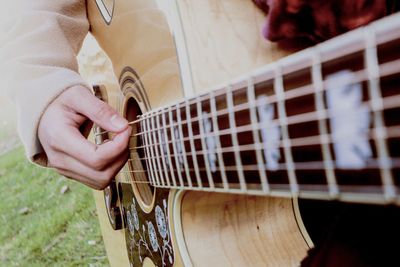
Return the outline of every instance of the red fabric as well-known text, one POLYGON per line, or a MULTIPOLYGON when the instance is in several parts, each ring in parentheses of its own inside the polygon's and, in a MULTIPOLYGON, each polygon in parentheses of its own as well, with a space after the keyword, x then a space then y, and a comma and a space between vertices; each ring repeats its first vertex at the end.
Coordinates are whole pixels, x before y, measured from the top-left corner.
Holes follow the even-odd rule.
POLYGON ((366 24, 384 16, 389 12, 386 6, 386 1, 378 0, 373 1, 367 0, 252 0, 258 7, 268 14, 263 31, 263 35, 270 41, 280 41, 286 39, 306 38, 315 43, 331 38, 339 34, 366 24))

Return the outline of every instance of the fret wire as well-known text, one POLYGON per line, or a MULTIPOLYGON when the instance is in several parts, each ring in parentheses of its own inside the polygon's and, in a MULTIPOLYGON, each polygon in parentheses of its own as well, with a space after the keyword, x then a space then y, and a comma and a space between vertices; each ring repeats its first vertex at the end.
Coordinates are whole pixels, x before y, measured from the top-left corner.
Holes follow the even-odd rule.
POLYGON ((381 175, 385 198, 386 200, 391 201, 395 199, 396 195, 396 190, 394 187, 394 183, 391 170, 389 155, 385 138, 387 134, 383 114, 381 110, 383 105, 379 79, 380 75, 378 66, 379 66, 376 44, 375 32, 366 28, 364 29, 365 51, 364 56, 368 74, 368 91, 372 104, 373 122, 375 126, 376 143, 377 151, 380 164, 381 175), (379 128, 379 133, 376 129, 379 128))
MULTIPOLYGON (((227 92, 226 97, 229 113, 229 123, 231 131, 231 135, 233 147, 238 147, 239 143, 237 137, 236 127, 235 116, 235 112, 233 112, 234 103, 233 101, 232 86, 229 84, 227 87, 227 92)), ((234 152, 235 160, 237 168, 237 172, 239 177, 240 187, 241 191, 246 191, 247 189, 246 181, 245 181, 242 162, 240 156, 240 152, 236 150, 234 152)))
POLYGON ((173 185, 176 186, 176 178, 174 173, 172 160, 170 150, 168 138, 167 128, 166 123, 165 112, 162 112, 162 122, 165 139, 164 141, 166 142, 166 148, 168 156, 168 160, 170 168, 170 172, 172 179, 173 185))
MULTIPOLYGON (((222 188, 215 188, 211 190, 207 190, 207 188, 202 188, 202 189, 195 187, 190 190, 197 191, 209 191, 217 193, 228 193, 222 188)), ((233 188, 229 190, 230 195, 231 194, 242 194, 246 192, 241 191, 233 188)), ((262 195, 259 193, 263 191, 259 191, 249 190, 248 193, 254 195, 262 195)), ((285 194, 283 191, 281 194, 281 196, 285 194)))
MULTIPOLYGON (((308 122, 315 120, 316 121, 320 119, 328 119, 336 117, 329 115, 330 109, 326 109, 322 110, 322 113, 315 111, 289 116, 286 121, 286 125, 290 125, 308 122)), ((374 110, 384 110, 394 108, 399 106, 400 98, 400 94, 395 96, 390 96, 383 98, 383 107, 379 108, 374 110)), ((362 108, 372 109, 373 100, 369 100, 364 102, 359 106, 362 108)), ((262 103, 256 99, 255 107, 259 107, 262 103)), ((283 123, 278 119, 273 119, 272 123, 283 123)), ((130 136, 139 136, 145 133, 137 133, 130 136)), ((229 134, 229 129, 225 129, 223 134, 229 134)), ((235 112, 240 111, 246 109, 234 109, 235 112)), ((194 138, 200 138, 200 135, 195 135, 194 138)), ((250 108, 247 102, 246 104, 246 108, 250 108)), ((173 126, 177 126, 178 124, 174 122, 173 126)), ((188 138, 184 138, 184 141, 189 140, 188 138)), ((244 126, 241 126, 236 128, 239 129, 244 126)), ((221 115, 229 114, 227 112, 221 115)), ((154 131, 159 129, 156 129, 149 130, 154 131)), ((194 119, 191 121, 199 121, 194 119)), ((218 114, 217 117, 220 115, 222 114, 218 114)))
MULTIPOLYGON (((157 165, 155 159, 154 150, 154 146, 152 145, 150 145, 150 147, 149 149, 153 166, 156 167, 157 165)), ((154 172, 156 179, 156 181, 158 185, 161 185, 161 177, 159 177, 159 172, 155 171, 154 172)), ((147 117, 145 121, 146 125, 146 128, 150 129, 150 117, 145 116, 147 117)), ((151 133, 149 131, 147 135, 148 136, 148 140, 149 144, 154 144, 152 143, 155 141, 152 141, 151 133)))
POLYGON ((161 133, 162 129, 160 126, 160 122, 159 122, 162 111, 158 113, 159 114, 155 117, 156 121, 156 124, 159 130, 158 131, 158 137, 160 141, 159 149, 161 154, 161 160, 165 170, 164 171, 165 179, 167 186, 170 186, 170 178, 168 174, 168 170, 165 158, 166 156, 166 154, 164 150, 165 138, 163 140, 161 133))
MULTIPOLYGON (((304 117, 317 115, 317 112, 311 112, 314 114, 308 113, 301 115, 296 115, 288 118, 288 125, 296 124, 299 123, 313 121, 308 118, 302 118, 304 117), (300 118, 298 121, 292 119, 294 118, 300 118), (289 120, 294 120, 290 123, 289 123, 289 120)), ((264 127, 260 122, 255 125, 248 124, 242 126, 236 127, 236 132, 239 133, 247 132, 252 130, 252 126, 259 130, 267 130, 271 127, 264 127)), ((217 133, 209 133, 208 136, 218 136, 230 134, 231 129, 225 129, 220 131, 217 133)), ((292 142, 297 142, 295 141, 300 140, 319 137, 319 135, 315 136, 296 138, 291 138, 292 142)), ((394 104, 393 107, 398 106, 395 102, 400 102, 400 95, 395 97, 390 97, 390 98, 394 104)), ((320 119, 334 118, 335 117, 323 116, 321 113, 320 119)), ((195 135, 192 139, 199 139, 202 137, 199 135, 195 135)), ((183 141, 187 141, 191 138, 185 137, 187 138, 183 138, 183 141)), ((331 136, 323 136, 320 138, 329 138, 327 137, 334 138, 331 136)), ((313 144, 318 145, 318 143, 309 143, 309 145, 313 144)), ((136 149, 143 148, 139 146, 134 148, 136 149)), ((315 116, 315 120, 318 120, 317 116, 315 116)), ((365 107, 365 105, 361 105, 360 107, 365 107)), ((304 145, 305 144, 300 144, 296 146, 304 145)), ((324 114, 327 114, 326 109, 324 114)), ((346 118, 342 119, 346 121, 346 118)), ((276 120, 272 121, 276 123, 276 120)))
MULTIPOLYGON (((300 162, 293 163, 294 169, 299 170, 320 170, 324 169, 324 160, 320 161, 300 162)), ((372 170, 380 168, 380 164, 379 159, 373 159, 375 160, 370 160, 364 168, 359 170, 372 170)), ((248 165, 243 165, 243 170, 248 171, 258 171, 258 164, 250 164, 248 165)), ((289 168, 287 163, 279 163, 278 166, 277 171, 284 171, 289 168)), ((400 158, 395 158, 390 160, 393 166, 400 167, 400 158)), ((225 166, 225 169, 229 171, 237 171, 237 166, 233 165, 229 166, 225 166)), ((147 172, 144 170, 135 170, 128 172, 135 173, 140 173, 147 172)), ((199 170, 206 171, 206 167, 199 167, 199 170)), ((189 168, 190 171, 194 171, 194 168, 189 168)), ((164 171, 164 169, 159 169, 156 171, 164 171)), ((218 166, 216 170, 221 170, 218 166)), ((334 169, 339 169, 338 167, 334 169)))
MULTIPOLYGON (((381 186, 372 185, 366 186, 362 186, 361 188, 366 191, 357 192, 356 190, 361 189, 360 186, 355 185, 341 185, 347 192, 343 192, 340 197, 340 200, 348 202, 355 202, 384 204, 387 201, 381 198, 382 194, 372 192, 372 190, 377 190, 381 188, 381 186), (350 193, 351 189, 355 192, 350 193)), ((309 185, 306 189, 299 193, 302 198, 315 199, 330 199, 328 192, 323 190, 323 188, 319 185, 309 185)), ((253 195, 271 196, 282 197, 291 197, 290 194, 281 189, 276 189, 265 195, 265 192, 258 190, 248 190, 246 193, 253 195)), ((132 181, 128 179, 122 182, 133 184, 137 184, 150 183, 147 181, 132 181)), ((226 191, 222 188, 215 188, 211 190, 207 190, 207 187, 205 191, 208 191, 226 193, 226 191)), ((244 192, 233 188, 229 190, 229 193, 239 194, 244 192)), ((286 184, 274 184, 277 188, 281 187, 282 188, 286 186, 286 184)), ((158 188, 178 188, 180 187, 156 186, 158 188)), ((191 190, 197 191, 204 190, 195 187, 191 190)), ((120 174, 124 174, 121 171, 120 174)))
MULTIPOLYGON (((137 170, 142 170, 142 173, 140 173, 137 175, 135 175, 134 179, 137 181, 147 181, 151 182, 147 175, 148 173, 148 171, 142 168, 142 161, 138 160, 134 160, 136 161, 131 161, 131 163, 128 167, 128 171, 131 166, 133 170, 139 169, 137 170), (132 167, 132 164, 136 164, 134 165, 132 167)), ((136 154, 137 158, 139 155, 136 154)))
MULTIPOLYGON (((308 85, 304 85, 284 93, 289 98, 284 99, 287 100, 298 97, 305 96, 297 92, 303 91, 313 93, 312 83, 308 85)), ((178 103, 172 106, 172 110, 176 110, 176 108, 180 108, 182 105, 186 105, 186 100, 190 104, 195 104, 198 97, 200 100, 204 100, 208 99, 208 93, 204 93, 199 95, 195 97, 188 98, 184 101, 178 103)), ((366 76, 365 69, 354 72, 353 74, 356 79, 351 82, 354 83, 361 82, 360 78, 361 79, 366 76)), ((225 92, 222 87, 218 89, 214 90, 215 96, 221 96, 226 94, 226 90, 225 92)), ((395 60, 390 62, 379 65, 383 68, 388 67, 387 65, 393 65, 390 63, 400 64, 400 60, 395 60)), ((163 109, 170 108, 168 107, 161 107, 153 110, 155 112, 163 109)), ((394 68, 391 72, 398 72, 398 68, 394 68)), ((274 96, 271 96, 271 99, 275 101, 274 96)), ((387 75, 394 74, 392 73, 387 73, 387 75)), ((271 65, 275 63, 271 63, 271 65)), ((181 121, 184 122, 186 121, 181 121)))
MULTIPOLYGON (((153 150, 156 155, 156 160, 157 166, 161 167, 161 163, 160 158, 164 158, 158 154, 161 152, 159 151, 160 145, 156 145, 157 146, 152 146, 153 148, 153 150)), ((161 185, 163 185, 165 184, 165 180, 164 177, 163 172, 160 171, 159 173, 160 175, 160 179, 161 185)), ((151 127, 154 129, 155 128, 155 124, 154 120, 156 117, 157 116, 152 116, 149 123, 151 123, 151 127)), ((152 131, 153 141, 155 143, 157 143, 157 140, 156 131, 152 131)), ((161 143, 161 139, 159 143, 159 144, 161 143)))
POLYGON ((187 160, 187 155, 185 145, 183 140, 183 136, 184 137, 182 128, 181 117, 180 108, 177 108, 176 112, 178 123, 178 128, 180 137, 179 139, 181 143, 182 149, 183 158, 185 169, 186 176, 189 186, 189 188, 193 188, 191 177, 189 171, 189 166, 187 160))
MULTIPOLYGON (((383 139, 387 136, 386 134, 382 134, 382 131, 377 131, 373 134, 376 136, 380 136, 379 137, 378 139, 383 139)), ((369 81, 369 86, 378 88, 379 90, 379 83, 375 85, 376 81, 373 82, 369 81)), ((386 149, 385 151, 387 152, 387 149, 386 144, 384 139, 383 141, 385 145, 384 148, 386 149)), ((386 177, 383 175, 380 176, 384 179, 386 177)), ((383 116, 381 112, 381 117, 383 121, 383 116)), ((383 131, 386 132, 385 126, 384 128, 383 131)), ((372 80, 371 76, 368 77, 372 80)), ((367 57, 367 51, 365 56, 367 57)), ((378 156, 380 155, 378 150, 378 156)), ((326 158, 324 156, 324 162, 326 158)), ((321 126, 320 129, 320 134, 321 132, 321 126)), ((390 166, 386 164, 385 166, 390 166)), ((377 143, 379 141, 377 140, 376 140, 377 143)), ((387 169, 390 171, 390 168, 387 169)), ((374 56, 376 57, 376 53, 374 56)), ((380 91, 377 92, 380 93, 380 91)), ((384 125, 384 123, 382 124, 384 125)), ((291 145, 290 147, 292 147, 291 145)), ((200 121, 200 118, 199 119, 200 121)))
MULTIPOLYGON (((327 134, 323 135, 316 135, 312 136, 302 137, 291 139, 290 146, 293 147, 311 146, 315 145, 326 144, 330 145, 336 142, 344 140, 341 138, 334 138, 332 134, 327 134)), ((237 148, 240 151, 256 150, 258 149, 260 150, 265 148, 255 145, 257 144, 248 144, 244 145, 239 145, 236 147, 232 146, 228 147, 221 147, 216 149, 216 152, 219 153, 234 152, 237 148)), ((386 127, 387 133, 386 138, 394 138, 400 136, 400 126, 386 127)), ((369 140, 376 138, 376 133, 374 131, 370 133, 369 140)), ((282 139, 279 143, 279 147, 283 149, 285 141, 282 139)), ((148 147, 136 147, 134 148, 130 148, 130 150, 144 149, 148 147)), ((195 152, 197 154, 203 154, 203 150, 195 152)), ((171 156, 183 155, 182 153, 178 154, 172 154, 171 156)), ((148 146, 154 146, 158 144, 151 144, 148 146)), ((260 145, 264 146, 264 142, 261 142, 260 145)), ((210 153, 208 150, 204 153, 210 153)), ((249 132, 251 129, 249 126, 249 132)), ((380 130, 375 130, 378 132, 380 130)))
MULTIPOLYGON (((383 204, 387 201, 382 198, 382 194, 371 192, 371 190, 376 190, 382 187, 373 185, 369 186, 363 186, 361 187, 367 191, 357 192, 355 191, 360 188, 359 186, 347 185, 341 186, 348 191, 341 193, 340 200, 348 202, 369 203, 383 204), (354 193, 348 193, 353 189, 354 193)), ((328 192, 322 190, 321 186, 317 185, 310 185, 307 189, 300 192, 300 197, 304 198, 313 199, 330 199, 328 192)), ((264 195, 279 197, 290 197, 292 195, 280 189, 276 189, 267 194, 262 191, 252 190, 248 190, 247 194, 248 193, 252 195, 259 195, 266 196, 264 195)), ((125 183, 131 183, 135 184, 150 183, 145 181, 132 181, 126 180, 125 183)), ((233 188, 229 190, 229 193, 240 194, 244 192, 233 188)), ((226 193, 223 188, 215 188, 212 190, 207 191, 226 193)), ((278 187, 284 187, 286 184, 274 184, 278 187)), ((175 187, 157 186, 157 188, 173 188, 175 187)), ((194 188, 191 190, 198 191, 202 190, 204 189, 194 188)))
MULTIPOLYGON (((201 138, 200 139, 203 152, 208 150, 205 143, 205 137, 206 139, 205 133, 202 117, 202 112, 201 103, 200 99, 197 103, 197 114, 199 118, 200 118, 198 123, 200 132, 200 136, 204 136, 201 138)), ((209 183, 210 188, 214 188, 214 181, 210 171, 210 154, 203 154, 203 157, 204 163, 206 167, 206 172, 209 183)), ((207 137, 210 138, 212 137, 207 137)))
MULTIPOLYGON (((208 93, 204 93, 193 97, 186 98, 182 101, 175 104, 171 106, 166 106, 154 109, 153 111, 166 110, 176 111, 179 108, 185 107, 187 104, 192 105, 190 104, 195 104, 197 101, 197 99, 206 100, 207 100, 209 95, 208 93)), ((214 92, 218 92, 217 95, 223 95, 226 93, 220 89, 223 89, 221 88, 217 89, 215 89, 214 92)), ((181 121, 184 123, 187 121, 183 120, 181 121)))
POLYGON ((316 105, 317 112, 318 118, 318 126, 320 135, 320 139, 325 170, 329 191, 332 198, 336 198, 339 193, 339 189, 336 178, 334 170, 334 165, 333 161, 332 152, 329 145, 329 140, 324 140, 324 137, 329 136, 328 131, 326 119, 329 117, 326 110, 323 97, 323 92, 324 88, 322 74, 322 68, 320 54, 319 50, 316 49, 313 55, 312 73, 311 74, 313 84, 315 89, 314 98, 316 105))
MULTIPOLYGON (((148 177, 146 177, 150 180, 152 185, 155 185, 155 180, 153 175, 151 171, 150 173, 150 168, 151 168, 148 160, 144 160, 148 171, 147 170, 148 177)), ((145 157, 149 157, 150 155, 148 153, 148 149, 143 149, 143 154, 145 157)), ((140 124, 140 128, 138 127, 135 129, 143 129, 143 121, 141 121, 140 124)), ((141 143, 142 145, 145 144, 144 136, 140 137, 142 138, 141 143)), ((136 154, 136 156, 137 154, 139 159, 140 155, 137 151, 136 154)), ((132 168, 132 165, 131 166, 132 168)))
POLYGON ((182 179, 181 169, 182 169, 180 165, 179 158, 178 159, 175 155, 179 154, 177 152, 177 151, 175 135, 173 123, 172 109, 171 106, 168 110, 170 126, 170 130, 172 141, 173 148, 174 152, 174 156, 178 178, 180 183, 180 187, 184 187, 183 178, 182 179))
MULTIPOLYGON (((284 92, 284 96, 285 100, 288 100, 294 98, 310 95, 314 93, 314 89, 311 83, 310 85, 302 86, 289 91, 290 92, 284 92), (301 91, 301 93, 297 92, 301 91)), ((386 76, 399 73, 398 68, 399 70, 400 64, 400 58, 399 60, 395 60, 391 62, 382 64, 380 72, 380 77, 386 77, 386 76)), ((355 78, 347 84, 343 85, 348 85, 362 82, 367 81, 367 75, 365 70, 361 70, 352 73, 355 78)), ((248 103, 243 103, 234 107, 234 111, 241 111, 249 108, 248 103)), ((217 112, 216 116, 224 115, 228 114, 228 109, 222 109, 217 112)), ((276 96, 272 95, 269 98, 271 104, 277 103, 276 96)), ((325 86, 325 81, 322 81, 323 85, 323 91, 326 91, 325 86)), ((198 121, 198 117, 194 117, 191 121, 198 121)), ((97 134, 103 134, 109 131, 104 131, 97 134)), ((256 98, 256 105, 258 106, 259 101, 256 98)), ((186 123, 186 120, 182 120, 182 123, 186 123)), ((173 110, 176 108, 169 107, 173 110)), ((188 102, 193 104, 193 101, 188 102)), ((136 135, 142 134, 141 132, 136 135)))
MULTIPOLYGON (((180 109, 183 105, 189 104, 189 105, 197 103, 197 99, 204 100, 209 99, 209 92, 195 97, 188 98, 182 102, 177 103, 172 106, 168 107, 162 107, 151 111, 152 113, 157 112, 161 110, 171 108, 172 111, 176 110, 179 106, 180 109)), ((290 91, 285 93, 287 100, 294 98, 300 97, 308 94, 312 94, 313 92, 312 84, 301 86, 290 91)), ((363 77, 363 69, 354 73, 355 80, 351 82, 358 82, 358 78, 359 79, 363 77)), ((225 95, 226 91, 222 90, 222 87, 213 91, 215 97, 225 95)), ((133 124, 138 122, 141 120, 139 119, 128 123, 133 124)), ((276 101, 275 97, 271 95, 271 100, 276 101)), ((182 123, 186 123, 186 120, 182 120, 182 123)), ((400 60, 398 60, 398 64, 400 64, 400 60)), ((196 117, 191 119, 198 119, 196 117)), ((391 71, 394 72, 396 70, 391 71)), ((237 105, 236 107, 241 105, 237 105)), ((384 63, 387 64, 389 63, 384 63)), ((225 110, 220 110, 223 111, 225 110)))
MULTIPOLYGON (((129 148, 129 157, 127 161, 128 162, 133 162, 132 158, 133 159, 136 159, 141 157, 138 151, 141 149, 134 149, 129 148), (137 157, 134 156, 138 155, 137 156, 137 157), (133 150, 133 153, 132 151, 133 150)), ((133 169, 131 170, 135 169, 132 163, 131 164, 127 164, 122 168, 125 169, 123 168, 133 169)), ((149 181, 150 185, 152 182, 151 174, 148 172, 145 173, 147 174, 146 176, 149 181)), ((143 148, 142 151, 144 157, 147 158, 148 156, 146 152, 146 149, 143 148)), ((144 130, 141 128, 143 127, 141 122, 136 129, 144 130)), ((142 146, 146 145, 144 143, 143 136, 141 139, 141 146, 142 146)), ((145 162, 147 169, 148 170, 149 170, 149 166, 147 163, 147 161, 145 161, 145 162)), ((135 148, 138 147, 137 145, 135 148)), ((140 162, 140 159, 139 160, 140 162)), ((142 162, 141 163, 142 165, 142 162)))
MULTIPOLYGON (((258 123, 256 108, 254 104, 256 100, 255 93, 254 81, 252 77, 248 78, 247 91, 247 95, 248 101, 250 108, 250 119, 251 119, 253 142, 255 147, 264 147, 260 141, 259 133, 256 126, 258 123)), ((260 149, 256 149, 256 156, 259 173, 261 180, 262 188, 264 192, 270 192, 270 187, 267 178, 265 164, 263 161, 263 157, 260 149)))
MULTIPOLYGON (((398 59, 379 65, 380 68, 379 75, 380 78, 399 73, 400 59, 398 59)), ((309 84, 292 89, 288 92, 284 92, 285 100, 296 98, 308 95, 313 93, 313 89, 312 84, 309 84)), ((368 75, 367 74, 365 69, 353 72, 354 79, 348 84, 358 83, 366 81, 368 75)), ((129 122, 128 124, 135 124, 140 122, 145 114, 139 115, 137 120, 129 122)), ((215 96, 223 95, 226 93, 219 89, 214 92, 215 96)), ((168 109, 175 110, 175 107, 167 107, 169 108, 163 107, 154 111, 168 109)), ((270 102, 275 104, 276 100, 275 96, 270 96, 270 102)), ((227 110, 220 110, 218 115, 223 115, 227 113, 227 110)), ((95 136, 105 134, 111 131, 103 131, 96 134, 95 136)), ((187 100, 189 104, 193 104, 197 98, 187 100)), ((244 103, 235 107, 247 108, 244 103)), ((206 94, 198 96, 202 99, 207 96, 206 94)), ((176 104, 176 106, 179 106, 185 102, 176 104)), ((323 84, 325 87, 325 80, 323 80, 323 84)), ((197 119, 196 117, 192 119, 197 119)), ((185 122, 184 120, 181 122, 185 122)))
POLYGON ((197 182, 198 187, 202 188, 203 187, 201 178, 200 176, 198 163, 197 159, 196 152, 193 135, 192 122, 192 121, 188 119, 191 117, 190 112, 190 106, 187 102, 186 107, 186 121, 188 121, 187 125, 188 131, 188 137, 191 149, 191 151, 192 159, 195 171, 195 174, 197 182))
POLYGON ((212 115, 217 113, 216 101, 215 96, 213 91, 211 91, 210 94, 210 99, 211 117, 213 124, 213 133, 215 133, 214 137, 215 139, 217 148, 218 164, 220 167, 220 171, 224 190, 225 189, 229 189, 229 187, 225 169, 225 164, 223 158, 221 151, 220 153, 221 146, 218 122, 217 120, 217 116, 212 115))
MULTIPOLYGON (((371 192, 371 190, 377 190, 381 189, 381 186, 371 185, 361 186, 362 189, 367 190, 364 192, 357 192, 361 187, 357 185, 342 185, 341 187, 348 192, 343 191, 340 196, 340 200, 347 201, 353 201, 369 203, 375 203, 384 204, 386 200, 380 198, 382 194, 371 192), (353 192, 349 192, 353 190, 353 192)), ((319 185, 308 185, 306 189, 299 193, 301 197, 305 198, 314 199, 330 199, 327 191, 322 191, 323 187, 319 185)), ((291 197, 290 193, 287 193, 281 189, 276 189, 267 194, 265 192, 258 190, 249 190, 245 193, 248 193, 252 195, 266 195, 270 196, 283 197, 291 197)), ((126 179, 122 182, 133 184, 139 184, 150 183, 147 181, 133 181, 130 179, 126 179)), ((222 188, 215 188, 208 191, 225 193, 227 192, 222 188)), ((244 192, 233 188, 228 191, 231 193, 239 194, 244 192)), ((286 186, 286 184, 274 184, 277 188, 281 187, 282 188, 286 186)), ((180 188, 178 187, 157 186, 155 187, 162 188, 180 188)), ((123 175, 127 172, 122 171, 117 174, 123 175)), ((192 190, 205 190, 194 187, 192 190)), ((113 179, 112 182, 116 182, 113 179)))
POLYGON ((275 65, 274 71, 275 71, 274 89, 278 102, 277 101, 279 118, 282 133, 283 145, 285 160, 289 167, 287 172, 288 172, 289 181, 291 189, 292 194, 297 195, 299 190, 299 187, 297 181, 295 170, 293 164, 293 159, 290 144, 290 140, 288 132, 286 111, 285 108, 284 87, 283 83, 282 70, 280 65, 275 65))
MULTIPOLYGON (((153 185, 156 185, 156 178, 154 168, 151 160, 145 160, 148 165, 148 169, 150 174, 150 178, 153 183, 153 185)), ((144 150, 147 156, 150 157, 151 157, 150 150, 150 145, 147 136, 147 134, 146 134, 144 135, 143 135, 146 148, 144 150)), ((146 126, 146 121, 144 120, 141 121, 143 131, 146 132, 147 127, 146 126)))
POLYGON ((144 120, 143 121, 145 128, 147 131, 145 135, 147 141, 147 145, 148 155, 151 156, 147 159, 146 159, 151 165, 152 171, 154 178, 155 185, 161 185, 158 174, 157 170, 157 166, 156 166, 154 157, 152 149, 153 145, 153 143, 151 140, 151 134, 148 129, 150 129, 148 122, 149 122, 149 117, 146 115, 144 120))

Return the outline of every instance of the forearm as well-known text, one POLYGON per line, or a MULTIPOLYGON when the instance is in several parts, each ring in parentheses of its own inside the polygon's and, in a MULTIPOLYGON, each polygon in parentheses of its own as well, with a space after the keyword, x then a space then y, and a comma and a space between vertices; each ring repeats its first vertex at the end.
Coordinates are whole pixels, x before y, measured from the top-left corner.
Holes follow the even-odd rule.
POLYGON ((2 21, 2 31, 0 43, 0 88, 6 91, 16 104, 18 113, 19 129, 21 139, 25 146, 28 158, 39 159, 42 152, 42 148, 37 137, 37 130, 40 119, 44 111, 51 102, 66 89, 75 85, 86 85, 78 73, 78 68, 76 56, 88 31, 89 27, 86 15, 85 1, 75 0, 56 1, 52 0, 14 0, 7 3, 0 12, 2 21))

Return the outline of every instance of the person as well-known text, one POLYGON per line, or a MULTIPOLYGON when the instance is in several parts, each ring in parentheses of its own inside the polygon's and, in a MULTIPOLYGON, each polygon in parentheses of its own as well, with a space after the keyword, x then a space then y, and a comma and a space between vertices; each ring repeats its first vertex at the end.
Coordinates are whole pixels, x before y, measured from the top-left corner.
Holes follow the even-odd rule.
POLYGON ((53 168, 63 175, 76 180, 94 189, 104 189, 128 159, 128 142, 131 131, 127 121, 108 105, 98 99, 91 93, 90 88, 78 73, 77 54, 89 29, 89 23, 86 14, 86 4, 84 0, 43 0, 37 1, 20 0, 6 2, 1 9, 1 26, 0 58, 1 88, 6 90, 16 104, 18 115, 18 127, 20 136, 25 148, 27 157, 37 164, 53 168), (101 145, 96 145, 88 141, 80 132, 80 126, 89 119, 106 130, 116 133, 112 140, 101 145))
MULTIPOLYGON (((345 202, 305 200, 300 199, 300 206, 303 219, 309 220, 304 225, 314 225, 309 229, 314 245, 300 264, 301 267, 336 267, 389 266, 397 262, 397 255, 387 239, 396 240, 399 236, 399 231, 394 231, 400 220, 399 207, 358 204, 351 205, 345 202), (310 212, 310 216, 303 216, 306 212, 310 212), (318 228, 319 233, 313 233, 318 228)), ((361 26, 399 10, 400 1, 339 0, 335 1, 307 0, 253 0, 264 12, 268 13, 262 33, 266 39, 279 43, 285 47, 294 43, 301 43, 300 46, 315 44, 361 26)))
POLYGON ((345 0, 328 1, 314 0, 254 0, 252 1, 268 15, 263 30, 264 37, 271 41, 276 42, 284 41, 287 42, 294 42, 300 39, 306 39, 312 44, 327 40, 333 37, 366 24, 396 11, 399 4, 397 0, 387 1, 379 1, 359 0, 355 1, 345 0))
MULTIPOLYGON (((91 93, 89 85, 79 75, 76 56, 90 27, 86 14, 86 4, 84 0, 13 0, 4 2, 0 12, 1 37, 0 44, 0 87, 5 89, 17 105, 19 132, 28 158, 40 165, 54 168, 62 175, 76 180, 95 189, 104 189, 126 161, 128 157, 127 147, 131 130, 126 120, 107 104, 99 100, 91 93), (108 131, 116 132, 113 139, 101 145, 96 145, 88 141, 81 133, 80 128, 87 118, 108 131)), ((388 14, 394 6, 396 1, 341 0, 337 1, 303 0, 252 0, 268 14, 263 32, 267 39, 277 42, 299 38, 306 38, 314 42, 322 41, 388 14)))

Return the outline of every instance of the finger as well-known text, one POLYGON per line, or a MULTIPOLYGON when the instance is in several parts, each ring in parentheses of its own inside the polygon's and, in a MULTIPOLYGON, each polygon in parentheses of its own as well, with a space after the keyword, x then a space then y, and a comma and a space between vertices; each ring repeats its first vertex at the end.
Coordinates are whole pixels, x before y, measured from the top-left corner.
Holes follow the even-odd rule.
POLYGON ((103 189, 113 180, 119 171, 127 161, 129 155, 126 153, 123 154, 111 163, 105 170, 101 171, 94 170, 71 157, 67 155, 62 155, 62 152, 58 156, 59 158, 57 162, 51 162, 50 166, 56 169, 60 173, 65 176, 73 179, 85 184, 86 185, 98 190, 103 189))
POLYGON ((69 126, 67 130, 62 132, 61 135, 60 141, 55 149, 59 152, 63 152, 69 156, 78 160, 92 168, 97 170, 101 170, 108 166, 108 164, 117 158, 123 153, 127 151, 128 144, 131 132, 131 127, 128 128, 124 131, 115 135, 111 140, 100 145, 96 145, 90 142, 82 136, 78 129, 69 126))
POLYGON ((75 87, 71 88, 71 92, 67 92, 65 99, 65 105, 73 109, 77 112, 87 117, 102 128, 108 131, 116 132, 120 132, 124 130, 128 127, 128 121, 120 115, 118 114, 116 110, 106 103, 100 100, 92 94, 88 90, 79 87, 75 87), (76 101, 76 94, 79 94, 80 98, 80 101, 76 101))

